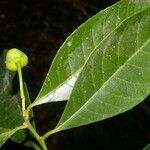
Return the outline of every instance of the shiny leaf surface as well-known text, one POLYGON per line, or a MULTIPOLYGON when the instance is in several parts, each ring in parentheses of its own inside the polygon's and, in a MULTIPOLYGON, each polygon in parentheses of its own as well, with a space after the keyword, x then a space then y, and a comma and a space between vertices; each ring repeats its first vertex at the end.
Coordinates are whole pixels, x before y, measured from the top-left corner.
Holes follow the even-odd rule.
POLYGON ((138 12, 141 11, 150 5, 150 1, 148 0, 142 1, 144 0, 122 0, 116 4, 100 12, 78 28, 78 29, 73 32, 71 36, 67 39, 61 47, 56 56, 48 73, 42 88, 40 92, 33 105, 36 105, 53 101, 57 101, 68 100, 77 79, 85 63, 96 48, 99 47, 100 43, 108 37, 123 22, 138 12))
POLYGON ((91 123, 105 119, 116 115, 124 112, 132 108, 144 100, 150 93, 150 31, 150 8, 148 8, 143 11, 134 15, 126 20, 114 30, 108 37, 103 40, 100 44, 93 52, 84 66, 74 87, 73 91, 62 116, 55 130, 55 132, 91 123))

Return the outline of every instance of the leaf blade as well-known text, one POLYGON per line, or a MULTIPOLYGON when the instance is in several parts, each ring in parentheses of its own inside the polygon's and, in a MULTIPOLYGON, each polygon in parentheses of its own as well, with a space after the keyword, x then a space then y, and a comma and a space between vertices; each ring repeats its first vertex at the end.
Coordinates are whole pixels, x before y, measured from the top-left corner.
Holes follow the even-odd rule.
POLYGON ((22 126, 21 126, 13 129, 0 128, 0 149, 6 141, 16 132, 26 127, 22 126))
POLYGON ((9 128, 7 129, 14 128, 23 124, 23 120, 20 103, 18 95, 13 95, 12 90, 12 83, 14 76, 14 72, 11 72, 6 69, 5 64, 5 53, 2 58, 0 60, 0 90, 1 88, 0 95, 0 127, 5 128, 9 128))
POLYGON ((150 78, 148 75, 150 72, 150 33, 149 29, 150 25, 150 9, 148 9, 130 18, 126 21, 111 35, 105 40, 101 44, 93 53, 85 65, 76 83, 71 96, 68 102, 64 112, 57 126, 54 130, 56 132, 91 123, 105 119, 116 115, 124 112, 132 108, 139 103, 150 94, 150 78), (119 45, 120 50, 116 49, 119 45), (128 39, 126 43, 124 39, 128 39))
POLYGON ((87 60, 92 51, 96 48, 103 39, 107 36, 123 21, 132 15, 138 13, 136 12, 140 11, 149 5, 150 5, 149 1, 142 2, 141 0, 136 1, 128 0, 124 0, 101 12, 91 19, 86 23, 77 29, 65 42, 62 46, 57 54, 47 75, 46 79, 42 88, 40 92, 33 105, 36 105, 52 101, 60 101, 65 99, 69 99, 73 87, 84 64, 87 60), (70 80, 75 77, 76 79, 72 83, 67 90, 63 90, 62 86, 66 86, 70 80), (78 75, 74 76, 75 72, 78 75), (62 95, 62 99, 60 98, 62 95))
MULTIPOLYGON (((13 86, 12 84, 15 74, 14 72, 10 72, 10 71, 6 69, 5 65, 5 61, 6 53, 8 51, 4 51, 3 55, 0 59, 0 129, 2 129, 5 131, 7 136, 6 136, 5 140, 1 140, 4 141, 6 141, 8 136, 8 138, 10 137, 15 133, 16 129, 17 128, 18 128, 22 125, 24 121, 22 115, 21 104, 21 100, 19 94, 17 93, 14 94, 12 88, 13 90, 13 86)), ((19 140, 21 140, 22 137, 23 139, 25 135, 26 137, 26 133, 22 132, 24 134, 19 134, 22 135, 19 140)), ((5 133, 3 134, 4 136, 5 134, 5 133)))

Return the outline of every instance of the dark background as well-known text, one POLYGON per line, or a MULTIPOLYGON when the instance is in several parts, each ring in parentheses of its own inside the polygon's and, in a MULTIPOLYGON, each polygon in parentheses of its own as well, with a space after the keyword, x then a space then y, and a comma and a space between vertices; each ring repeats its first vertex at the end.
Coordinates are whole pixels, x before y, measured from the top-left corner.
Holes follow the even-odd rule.
MULTIPOLYGON (((118 0, 0 0, 0 51, 1 53, 4 49, 17 48, 24 51, 29 57, 30 61, 28 66, 24 70, 24 77, 29 89, 31 100, 34 100, 39 91, 51 63, 57 51, 67 37, 81 24, 93 15, 116 2, 118 0)), ((132 110, 113 118, 111 118, 101 122, 61 132, 53 135, 47 139, 47 144, 50 150, 70 150, 83 149, 106 150, 141 150, 144 146, 150 142, 150 105, 148 99, 145 102, 136 107, 132 110)), ((66 102, 62 103, 57 103, 47 104, 39 106, 34 109, 36 123, 38 132, 42 135, 50 129, 54 128, 63 111, 66 102)), ((20 150, 30 148, 24 148, 9 141, 8 143, 4 145, 4 149, 9 150, 13 149, 20 150)))

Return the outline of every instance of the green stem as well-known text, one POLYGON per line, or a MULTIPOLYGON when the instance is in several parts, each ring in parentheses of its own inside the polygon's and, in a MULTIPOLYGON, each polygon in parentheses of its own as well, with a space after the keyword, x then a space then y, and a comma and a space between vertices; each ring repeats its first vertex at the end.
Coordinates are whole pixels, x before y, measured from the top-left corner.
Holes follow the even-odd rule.
MULTIPOLYGON (((59 129, 58 128, 54 128, 56 129, 51 130, 44 134, 41 138, 45 141, 46 139, 47 138, 51 135, 59 131, 59 129)), ((31 105, 33 104, 29 105, 27 109, 26 110, 26 117, 27 115, 28 117, 27 113, 28 115, 33 106, 31 105)), ((27 116, 27 121, 28 119, 28 118, 27 116)))
POLYGON ((39 143, 42 149, 44 150, 48 150, 46 144, 45 145, 45 140, 40 136, 39 136, 33 127, 30 123, 29 121, 27 124, 27 127, 31 133, 32 133, 35 138, 39 143))
POLYGON ((25 117, 25 96, 24 91, 23 80, 21 66, 19 61, 18 63, 16 63, 18 70, 19 83, 20 89, 20 94, 22 101, 22 109, 23 117, 25 117))
POLYGON ((46 138, 47 138, 51 135, 57 132, 58 132, 57 129, 58 128, 51 130, 44 134, 42 138, 44 139, 42 140, 46 140, 46 138))
MULTIPOLYGON (((30 107, 26 109, 25 100, 24 87, 23 80, 22 71, 22 67, 25 66, 21 64, 21 61, 17 61, 17 62, 15 61, 16 68, 15 69, 16 70, 17 67, 19 81, 20 93, 22 104, 22 112, 24 121, 23 126, 21 126, 15 129, 16 131, 24 128, 28 129, 30 131, 37 141, 42 149, 43 150, 48 150, 44 140, 43 137, 39 136, 38 134, 32 125, 29 120, 29 112, 32 107, 30 107)), ((10 70, 12 69, 14 72, 14 69, 15 68, 10 68, 10 70)), ((27 62, 27 57, 26 60, 27 62)), ((25 61, 24 63, 26 63, 25 61)))
POLYGON ((16 131, 27 128, 23 125, 18 127, 17 127, 14 129, 12 129, 16 131))

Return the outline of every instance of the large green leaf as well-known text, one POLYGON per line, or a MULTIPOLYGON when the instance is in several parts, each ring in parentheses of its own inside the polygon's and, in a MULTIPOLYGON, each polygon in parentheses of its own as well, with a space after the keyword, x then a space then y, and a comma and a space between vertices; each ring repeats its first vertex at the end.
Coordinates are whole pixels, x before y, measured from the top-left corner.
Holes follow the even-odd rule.
POLYGON ((131 16, 144 9, 150 5, 150 1, 148 0, 123 0, 118 3, 102 11, 90 19, 85 23, 78 28, 64 43, 57 54, 48 73, 42 88, 40 92, 33 105, 37 105, 41 103, 44 103, 52 101, 58 101, 70 99, 69 98, 72 90, 80 72, 82 69, 89 56, 95 49, 100 43, 103 40, 108 36, 125 20, 131 16))
POLYGON ((91 123, 105 119, 116 115, 124 112, 132 108, 138 104, 146 98, 150 93, 150 8, 149 8, 129 18, 116 28, 108 37, 104 39, 91 55, 83 68, 83 69, 78 78, 64 112, 54 132, 56 132, 67 129, 91 123))

